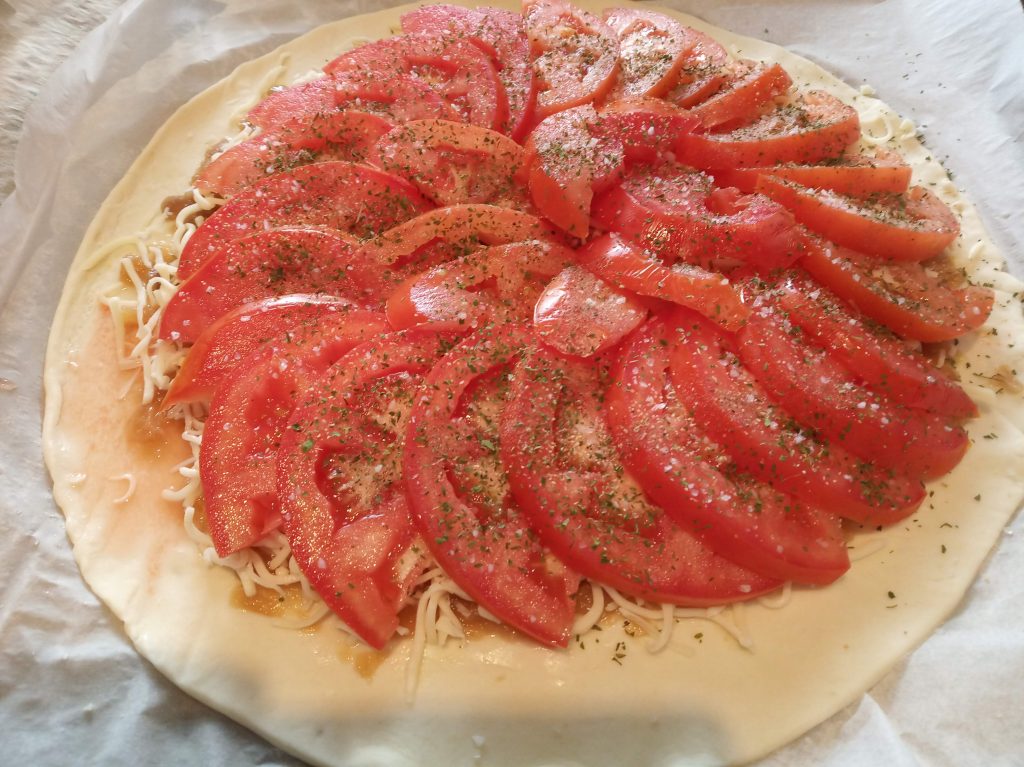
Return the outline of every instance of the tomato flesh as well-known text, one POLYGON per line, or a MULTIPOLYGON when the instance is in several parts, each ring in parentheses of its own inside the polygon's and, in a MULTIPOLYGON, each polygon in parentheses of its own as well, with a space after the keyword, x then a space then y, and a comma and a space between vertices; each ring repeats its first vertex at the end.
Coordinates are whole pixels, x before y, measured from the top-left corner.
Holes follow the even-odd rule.
POLYGON ((388 298, 386 313, 392 327, 400 329, 422 323, 445 321, 478 327, 487 321, 529 321, 532 317, 533 305, 546 284, 566 265, 573 262, 573 252, 560 245, 536 240, 484 248, 468 256, 443 263, 408 279, 396 288, 388 298))
POLYGON ((605 229, 620 232, 668 260, 681 260, 711 269, 730 268, 745 262, 757 268, 770 269, 789 265, 803 253, 803 240, 790 212, 761 195, 740 195, 737 190, 716 189, 710 177, 685 166, 667 164, 655 167, 637 165, 629 170, 621 184, 597 197, 592 206, 593 219, 605 229))
POLYGON ((558 227, 575 237, 585 238, 589 232, 591 204, 594 194, 616 182, 622 173, 624 154, 621 140, 596 129, 598 115, 590 104, 562 111, 547 118, 532 132, 527 142, 528 184, 531 197, 538 210, 558 227))
POLYGON ((786 71, 778 64, 766 65, 754 62, 740 61, 733 66, 732 76, 720 91, 690 110, 707 129, 716 129, 727 124, 740 125, 758 118, 761 109, 771 102, 773 98, 782 94, 792 85, 792 80, 786 71))
POLYGON ((533 316, 535 332, 545 344, 567 355, 586 358, 599 354, 615 346, 647 318, 647 308, 634 297, 612 286, 581 266, 571 265, 566 267, 547 284, 536 303, 533 316))
POLYGON ((789 164, 760 167, 719 169, 709 171, 720 186, 733 186, 746 193, 755 193, 760 176, 765 175, 817 189, 828 189, 840 194, 855 197, 867 197, 880 194, 900 194, 908 189, 912 170, 897 154, 878 149, 873 156, 861 155, 845 155, 837 161, 824 165, 803 165, 789 164))
POLYGON ((452 579, 477 602, 508 625, 549 646, 566 646, 570 637, 574 610, 564 566, 545 553, 520 509, 509 497, 505 475, 499 461, 500 439, 492 413, 503 404, 502 386, 507 387, 507 378, 500 375, 529 342, 530 332, 521 326, 502 326, 479 331, 446 355, 428 374, 412 411, 406 436, 403 466, 409 505, 415 522, 432 554, 452 579), (475 383, 498 372, 497 386, 483 387, 484 403, 474 397, 475 383))
POLYGON ((933 264, 887 262, 827 243, 817 243, 809 247, 800 264, 810 275, 860 312, 883 325, 902 337, 923 342, 940 342, 955 339, 975 330, 983 324, 991 313, 994 297, 990 289, 964 283, 961 275, 938 260, 933 264))
POLYGON ((536 113, 541 119, 557 112, 601 99, 614 85, 618 71, 619 42, 615 32, 596 16, 562 0, 527 0, 524 4, 524 20, 532 51, 534 72, 538 90, 536 113))
POLYGON ((166 393, 162 405, 165 409, 177 404, 209 400, 218 387, 227 379, 242 361, 270 339, 281 337, 289 328, 315 323, 326 313, 344 313, 354 309, 350 301, 333 296, 305 294, 291 294, 284 296, 265 299, 241 306, 227 313, 208 327, 194 343, 166 393))
POLYGON ((795 427, 789 415, 771 404, 766 393, 728 347, 728 342, 713 326, 694 313, 679 309, 675 318, 678 341, 672 346, 671 375, 676 391, 703 431, 726 449, 740 467, 782 491, 791 493, 797 498, 863 524, 888 524, 906 517, 918 507, 924 498, 924 486, 918 481, 858 460, 836 443, 825 444, 795 427))
POLYGON ((692 28, 684 27, 687 51, 677 82, 665 95, 665 99, 683 108, 690 108, 706 100, 721 88, 727 79, 726 69, 730 59, 729 55, 719 43, 709 36, 692 28))
POLYGON ((428 198, 440 206, 468 203, 486 203, 514 205, 520 201, 521 193, 518 179, 523 163, 523 149, 513 140, 497 132, 485 128, 442 120, 411 121, 396 128, 382 137, 374 147, 373 156, 376 165, 413 183, 428 198))
POLYGON ((921 354, 913 352, 897 338, 877 328, 870 327, 844 306, 834 294, 804 277, 793 275, 775 285, 768 295, 787 316, 820 345, 827 347, 840 362, 875 390, 908 407, 934 411, 947 417, 963 419, 978 416, 977 406, 958 384, 921 354))
POLYGON ((382 316, 364 312, 325 314, 317 324, 300 326, 268 342, 244 359, 237 371, 214 395, 205 425, 199 467, 203 487, 207 524, 217 552, 222 557, 252 545, 280 523, 277 501, 275 473, 278 451, 295 400, 300 390, 337 359, 355 346, 384 331, 386 327, 382 316))
POLYGON ((177 274, 179 281, 187 280, 209 258, 228 243, 256 231, 285 226, 324 226, 361 237, 372 236, 430 209, 430 204, 413 186, 403 179, 376 169, 341 161, 302 166, 291 171, 276 174, 239 192, 215 212, 193 233, 184 246, 178 263, 177 274), (372 207, 365 204, 367 199, 373 200, 372 207))
POLYGON ((959 235, 959 223, 947 206, 923 187, 915 186, 902 195, 882 195, 866 200, 840 195, 829 190, 813 189, 770 176, 763 175, 758 178, 757 189, 791 210, 798 221, 837 244, 865 253, 901 261, 922 261, 939 255, 959 235))
POLYGON ((743 364, 761 384, 776 403, 802 425, 860 458, 911 476, 931 479, 948 473, 959 463, 969 444, 965 431, 947 418, 899 406, 889 399, 866 388, 825 350, 808 343, 799 328, 782 319, 756 313, 739 334, 738 355, 743 364))
POLYGON ((403 31, 409 33, 447 33, 468 36, 470 42, 476 45, 489 56, 494 64, 508 100, 508 120, 502 131, 517 141, 524 137, 529 128, 536 102, 536 90, 533 75, 529 43, 521 14, 494 8, 469 9, 450 5, 429 5, 402 15, 401 23, 403 31))
POLYGON ((301 292, 329 295, 342 295, 356 302, 367 303, 367 297, 377 294, 378 276, 362 262, 354 260, 355 244, 352 238, 333 231, 310 228, 284 227, 242 237, 219 250, 182 284, 166 306, 160 324, 160 338, 192 342, 218 319, 237 307, 266 298, 301 292))
POLYGON ((753 598, 777 587, 779 583, 738 566, 713 553, 694 536, 672 522, 664 510, 651 503, 624 469, 604 420, 603 387, 593 366, 561 359, 546 350, 529 353, 516 368, 511 397, 501 419, 501 451, 514 494, 543 540, 561 559, 585 576, 639 598, 690 606, 705 606, 753 598))
POLYGON ((604 12, 604 21, 618 36, 620 69, 617 83, 610 98, 659 97, 675 84, 692 48, 693 40, 687 36, 683 26, 673 19, 662 14, 645 10, 616 8, 604 12))
POLYGON ((277 131, 261 135, 230 148, 209 163, 197 175, 193 183, 201 192, 229 196, 269 175, 322 160, 341 160, 358 163, 366 162, 376 141, 392 127, 391 123, 379 116, 357 111, 346 111, 315 115, 312 119, 294 119, 286 123, 277 131))
POLYGON ((613 232, 594 239, 577 253, 581 264, 609 283, 641 295, 664 300, 690 308, 728 329, 735 329, 741 326, 750 313, 739 294, 724 275, 711 272, 694 265, 684 263, 669 265, 613 232))
POLYGON ((608 404, 607 419, 623 460, 649 496, 664 507, 683 530, 695 536, 717 554, 768 577, 807 583, 829 583, 843 574, 849 566, 845 543, 837 519, 818 509, 811 508, 741 473, 725 456, 723 448, 706 437, 681 402, 669 378, 671 347, 674 342, 671 325, 663 319, 653 321, 626 341, 615 364, 605 397, 608 404))
POLYGON ((425 563, 414 547, 416 536, 405 498, 401 472, 401 456, 405 421, 421 378, 457 339, 457 333, 443 328, 390 334, 356 347, 299 395, 280 446, 276 486, 285 528, 294 556, 310 583, 347 625, 372 647, 382 648, 398 627, 398 614, 425 563))

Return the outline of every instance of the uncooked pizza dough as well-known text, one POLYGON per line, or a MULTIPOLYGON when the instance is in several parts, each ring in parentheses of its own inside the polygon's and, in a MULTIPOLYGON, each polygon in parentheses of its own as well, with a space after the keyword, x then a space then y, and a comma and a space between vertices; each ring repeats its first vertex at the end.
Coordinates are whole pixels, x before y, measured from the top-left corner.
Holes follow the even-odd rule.
MULTIPOLYGON (((934 493, 911 519, 881 532, 860 533, 851 540, 853 567, 840 581, 823 589, 794 589, 791 598, 739 606, 714 622, 696 619, 679 622, 667 650, 651 654, 645 636, 629 636, 616 621, 560 652, 495 634, 427 648, 412 701, 405 694, 411 642, 401 640, 388 656, 370 658, 336 631, 284 629, 265 616, 237 608, 238 583, 229 571, 208 566, 184 531, 180 504, 161 495, 177 482, 176 466, 189 455, 178 422, 166 423, 141 404, 133 371, 119 369, 111 322, 96 297, 118 277, 118 242, 152 226, 166 197, 183 193, 209 148, 237 129, 237 121, 271 84, 295 81, 354 43, 391 34, 409 5, 324 26, 247 65, 182 107, 162 128, 98 211, 73 264, 51 334, 46 367, 45 454, 77 560, 88 584, 121 619, 138 651, 187 692, 310 762, 328 764, 652 764, 750 761, 792 740, 858 697, 935 628, 957 605, 1024 493, 1024 398, 1017 370, 1024 370, 1022 352, 1007 343, 1024 332, 1017 296, 1024 285, 1009 275, 975 212, 915 138, 916 130, 873 97, 839 82, 817 66, 770 44, 730 34, 683 14, 662 11, 719 39, 734 55, 780 62, 799 86, 826 89, 859 109, 866 140, 899 150, 915 168, 915 183, 928 185, 958 213, 963 230, 953 252, 973 281, 994 287, 998 302, 988 325, 958 346, 960 375, 982 414, 968 425, 974 444, 955 471, 930 486, 934 493)), ((604 5, 581 2, 590 11, 604 5)))

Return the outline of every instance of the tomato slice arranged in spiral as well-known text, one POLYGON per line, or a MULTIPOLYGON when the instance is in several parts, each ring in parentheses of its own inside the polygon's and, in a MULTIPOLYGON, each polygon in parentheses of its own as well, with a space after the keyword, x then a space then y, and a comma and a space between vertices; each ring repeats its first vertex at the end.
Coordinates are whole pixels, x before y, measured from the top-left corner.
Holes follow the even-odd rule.
POLYGON ((256 231, 285 226, 326 226, 361 238, 377 234, 430 209, 431 205, 408 181, 374 168, 342 161, 312 164, 274 175, 241 191, 213 213, 190 237, 182 250, 176 274, 179 280, 186 280, 209 258, 227 244, 256 231), (373 200, 373 206, 366 205, 366 200, 373 200))
POLYGON ((547 351, 539 350, 528 353, 516 367, 511 397, 501 416, 501 453, 514 494, 544 542, 565 562, 586 577, 637 597, 690 606, 720 604, 745 599, 772 590, 780 582, 757 574, 718 556, 646 498, 636 481, 626 471, 605 421, 604 388, 594 367, 583 363, 566 361, 547 351))
POLYGON ((746 475, 730 461, 722 447, 707 437, 684 406, 671 382, 669 369, 674 339, 671 322, 657 318, 627 340, 615 363, 605 395, 607 419, 622 459, 649 497, 661 505, 686 533, 696 536, 714 553, 767 576, 804 583, 829 583, 850 567, 838 520, 825 511, 813 508, 746 475))
POLYGON ((279 450, 276 485, 283 522, 293 554, 310 583, 330 607, 369 645, 381 649, 398 627, 398 614, 425 562, 414 546, 417 539, 404 494, 401 463, 405 424, 422 377, 457 340, 458 331, 437 327, 385 335, 355 348, 297 395, 279 450))
POLYGON ((618 81, 611 94, 611 99, 661 96, 675 84, 693 46, 693 40, 679 22, 665 15, 647 10, 615 8, 604 12, 604 21, 618 36, 620 67, 618 81))
POLYGON ((325 312, 317 324, 301 324, 266 343, 242 361, 237 372, 214 393, 205 425, 199 467, 204 494, 207 523, 218 554, 225 556, 255 543, 280 524, 276 476, 279 449, 294 403, 302 390, 337 359, 357 345, 383 332, 387 328, 382 315, 365 312, 342 314, 325 312))
POLYGON ((835 442, 826 444, 798 428, 789 414, 772 404, 764 390, 730 349, 730 342, 715 327, 693 312, 677 309, 675 335, 671 361, 672 381, 680 398, 705 433, 721 445, 741 468, 784 492, 862 524, 888 524, 906 517, 920 505, 926 492, 921 482, 857 459, 835 442))
POLYGON ((215 391, 232 373, 242 361, 266 342, 283 336, 289 329, 306 324, 316 324, 325 313, 345 313, 354 309, 352 302, 335 296, 293 293, 283 296, 269 298, 243 305, 225 314, 202 333, 190 349, 164 397, 162 405, 165 409, 176 404, 209 400, 215 391))
POLYGON ((353 258, 356 248, 353 238, 331 230, 299 227, 283 227, 242 237, 219 250, 182 284, 166 306, 160 324, 160 338, 192 342, 218 319, 237 307, 266 298, 301 292, 344 296, 357 303, 368 303, 367 298, 377 294, 378 275, 364 263, 353 258))
POLYGON ((549 646, 566 646, 570 637, 574 608, 570 593, 570 580, 564 565, 544 550, 522 509, 513 501, 499 456, 501 448, 496 415, 504 405, 509 387, 508 369, 530 343, 530 332, 522 326, 506 325, 478 331, 446 355, 429 373, 414 405, 407 430, 403 465, 409 506, 414 520, 433 556, 460 588, 504 623, 549 646))
POLYGON ((729 78, 719 92, 694 107, 691 111, 707 129, 719 129, 727 125, 740 125, 753 121, 773 98, 782 94, 792 85, 792 80, 786 71, 778 64, 766 65, 748 61, 741 61, 734 64, 729 78))

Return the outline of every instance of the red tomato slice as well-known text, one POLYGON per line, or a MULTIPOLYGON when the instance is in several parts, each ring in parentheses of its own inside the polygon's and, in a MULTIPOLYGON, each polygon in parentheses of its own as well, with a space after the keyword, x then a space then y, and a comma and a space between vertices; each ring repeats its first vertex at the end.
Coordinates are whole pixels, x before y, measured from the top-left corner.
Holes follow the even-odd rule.
POLYGON ((296 395, 337 359, 354 347, 384 331, 386 327, 382 315, 364 312, 353 312, 348 314, 325 314, 319 323, 301 325, 268 342, 244 359, 233 376, 215 392, 205 424, 199 462, 208 528, 218 554, 224 556, 251 545, 279 525, 275 476, 277 449, 286 428, 296 395))
POLYGON ((536 217, 513 209, 489 205, 458 205, 435 210, 412 219, 364 243, 354 256, 362 262, 375 265, 383 271, 382 278, 396 284, 411 276, 443 262, 466 255, 486 246, 531 240, 549 240, 556 236, 550 226, 536 217))
POLYGON ((677 146, 677 156, 681 161, 700 168, 760 167, 784 163, 811 164, 838 157, 861 137, 857 111, 825 92, 810 91, 788 104, 780 106, 751 123, 726 133, 706 134, 686 133, 677 146))
POLYGON ((800 329, 786 320, 757 313, 739 333, 738 357, 779 406, 805 427, 862 459, 911 476, 929 479, 944 475, 958 465, 968 446, 968 437, 963 429, 941 416, 896 405, 889 399, 867 389, 826 351, 809 343, 800 329))
POLYGON ((533 307, 542 289, 565 265, 573 262, 573 252, 563 246, 536 240, 483 248, 468 256, 441 264, 404 281, 389 297, 386 312, 390 326, 400 329, 427 322, 455 322, 476 328, 486 321, 530 321, 533 307))
POLYGON ((309 228, 286 227, 257 233, 235 240, 219 250, 182 284, 163 310, 159 331, 161 338, 186 343, 194 341, 217 320, 235 308, 262 299, 294 293, 341 295, 363 304, 380 292, 378 275, 369 266, 353 259, 356 244, 352 238, 333 231, 309 228))
POLYGON ((470 9, 451 5, 429 5, 402 15, 402 30, 407 33, 451 33, 468 36, 469 41, 483 50, 491 59, 503 84, 508 103, 508 120, 502 131, 517 141, 524 137, 532 120, 536 97, 529 42, 522 17, 514 12, 493 8, 470 9))
POLYGON ((489 129, 443 120, 412 121, 396 128, 377 142, 373 155, 375 163, 384 169, 410 181, 428 198, 442 206, 466 203, 483 203, 517 205, 524 198, 518 181, 523 163, 523 149, 512 139, 489 129))
POLYGON ((675 84, 695 42, 679 22, 662 14, 645 10, 616 8, 604 11, 604 21, 615 33, 618 39, 620 69, 617 83, 611 94, 612 98, 660 97, 675 84))
POLYGON ((643 98, 639 99, 625 99, 613 102, 603 108, 595 128, 602 135, 617 138, 622 144, 625 158, 630 161, 653 163, 665 161, 669 152, 673 152, 680 134, 687 133, 700 128, 700 121, 689 113, 679 109, 660 99, 643 98))
POLYGON ((683 263, 668 266, 654 255, 626 241, 619 235, 613 232, 591 241, 577 253, 579 262, 607 282, 638 294, 660 299, 693 309, 730 330, 740 327, 749 315, 749 310, 743 305, 742 298, 724 275, 707 271, 694 265, 683 263))
POLYGON ((333 296, 302 294, 293 294, 265 299, 239 307, 223 316, 208 327, 194 343, 166 393, 162 404, 163 410, 179 403, 207 401, 245 358, 271 339, 282 337, 289 328, 316 323, 325 314, 350 312, 353 308, 350 301, 333 296))
POLYGON ((185 281, 209 258, 228 243, 254 232, 284 226, 324 226, 361 237, 370 237, 428 210, 431 206, 410 183, 398 177, 370 167, 339 161, 305 166, 274 175, 238 193, 208 218, 189 238, 182 251, 177 270, 178 281, 185 281))
POLYGON ((245 141, 225 151, 202 168, 194 179, 194 186, 202 192, 230 196, 270 175, 322 160, 341 160, 360 163, 367 161, 377 140, 393 127, 390 122, 378 116, 359 111, 329 112, 329 113, 288 121, 281 128, 245 141))
POLYGON ((458 114, 447 101, 424 82, 404 75, 382 78, 358 72, 348 72, 338 76, 329 76, 298 85, 274 89, 247 114, 247 122, 272 133, 295 121, 308 123, 321 116, 325 117, 337 111, 356 110, 378 116, 392 124, 397 124, 416 119, 459 119, 458 114))
POLYGON ((801 165, 789 164, 750 168, 717 169, 709 171, 719 186, 733 186, 746 193, 755 193, 758 180, 763 174, 817 189, 829 189, 839 194, 857 197, 866 197, 882 194, 898 194, 907 191, 911 177, 911 169, 897 153, 877 149, 874 156, 860 155, 845 155, 835 162, 825 165, 801 165))
POLYGON ((606 417, 623 461, 652 499, 663 506, 687 534, 695 535, 715 553, 769 577, 818 584, 832 582, 848 569, 849 561, 838 519, 820 510, 812 509, 739 472, 726 456, 724 449, 704 435, 678 398, 669 378, 671 347, 674 342, 671 326, 658 318, 627 340, 617 359, 605 397, 607 404, 606 417))
POLYGON ((714 605, 755 598, 780 584, 718 557, 695 537, 672 522, 664 510, 648 501, 634 479, 623 471, 621 459, 604 422, 603 388, 597 370, 589 364, 558 359, 552 352, 540 351, 528 354, 515 369, 512 396, 501 417, 501 454, 515 496, 545 544, 565 563, 587 577, 639 598, 690 606, 714 605))
POLYGON ((427 376, 415 402, 406 435, 403 465, 408 502, 414 519, 429 549, 448 575, 477 602, 508 625, 549 646, 567 646, 575 612, 563 566, 544 551, 520 508, 511 500, 504 471, 499 460, 500 442, 497 419, 508 387, 507 369, 530 339, 530 331, 520 326, 502 326, 480 330, 443 358, 427 376))
POLYGON ((596 16, 562 0, 525 0, 524 5, 524 20, 534 59, 533 65, 538 91, 536 111, 538 117, 543 118, 562 110, 600 100, 614 85, 618 71, 619 42, 615 32, 596 16))
POLYGON ((400 464, 405 422, 421 378, 458 337, 455 332, 419 329, 379 337, 352 350, 298 396, 298 405, 290 415, 278 455, 277 486, 284 526, 295 558, 312 586, 351 629, 374 648, 382 648, 398 627, 397 617, 424 564, 405 498, 400 464))
POLYGON ((968 418, 978 415, 977 407, 959 385, 920 353, 913 352, 900 340, 879 329, 869 326, 846 308, 833 293, 805 278, 793 275, 775 286, 769 295, 786 316, 819 344, 828 348, 839 361, 871 387, 907 407, 930 410, 952 418, 968 418))
POLYGON ((927 264, 911 262, 887 262, 827 243, 811 244, 800 265, 819 282, 866 316, 880 323, 902 337, 923 342, 938 342, 952 340, 975 330, 983 324, 991 313, 994 297, 990 289, 964 283, 962 274, 939 259, 927 264))
POLYGON ((736 190, 716 189, 710 177, 685 166, 665 164, 657 167, 636 165, 629 169, 621 184, 597 197, 592 206, 593 219, 606 229, 620 232, 658 254, 672 260, 682 260, 707 268, 727 268, 746 262, 758 269, 771 269, 790 264, 804 252, 802 238, 790 212, 761 195, 742 195, 736 190))
POLYGON ((920 482, 860 461, 834 442, 827 445, 795 427, 790 416, 770 403, 764 390, 740 363, 716 328, 694 313, 679 309, 675 318, 677 341, 672 348, 671 370, 673 383, 682 403, 691 410, 698 425, 711 438, 723 446, 740 468, 801 500, 863 524, 890 524, 911 514, 922 502, 925 492, 920 482))
POLYGON ((611 185, 621 176, 624 158, 621 140, 596 128, 598 117, 593 107, 588 104, 559 112, 543 120, 530 135, 526 147, 530 196, 538 210, 558 227, 575 237, 584 238, 589 234, 591 201, 595 193, 611 185))
POLYGON ((865 200, 841 195, 829 190, 813 189, 775 177, 762 175, 757 181, 757 190, 790 209, 798 221, 836 243, 861 252, 901 261, 922 261, 939 255, 959 235, 959 223, 950 209, 939 199, 922 187, 912 186, 905 194, 880 196, 865 200))
POLYGON ((628 294, 610 285, 586 269, 574 264, 566 267, 547 284, 536 303, 533 318, 535 332, 547 345, 567 355, 578 357, 592 357, 615 346, 647 318, 647 307, 628 294))
POLYGON ((693 108, 692 113, 709 129, 730 124, 739 125, 756 119, 762 109, 776 97, 786 92, 792 84, 792 80, 784 68, 777 64, 769 65, 751 61, 739 61, 732 65, 731 77, 717 93, 693 108))
POLYGON ((425 33, 404 35, 372 42, 343 53, 325 66, 324 72, 344 78, 354 73, 356 77, 387 80, 392 77, 407 75, 426 82, 445 98, 465 121, 483 127, 500 131, 508 119, 508 104, 504 89, 490 57, 466 39, 446 33, 434 34, 425 33))
POLYGON ((709 98, 723 86, 727 78, 727 66, 730 61, 729 55, 719 43, 709 36, 689 27, 683 27, 686 38, 687 52, 676 84, 665 95, 665 99, 683 108, 690 108, 709 98))

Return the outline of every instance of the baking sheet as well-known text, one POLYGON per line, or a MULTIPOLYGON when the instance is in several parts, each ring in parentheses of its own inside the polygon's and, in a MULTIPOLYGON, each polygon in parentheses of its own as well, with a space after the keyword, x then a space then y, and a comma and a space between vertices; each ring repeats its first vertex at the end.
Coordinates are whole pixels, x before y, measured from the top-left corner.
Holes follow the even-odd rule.
MULTIPOLYGON (((142 147, 177 106, 245 61, 320 23, 386 5, 363 2, 282 2, 278 0, 167 3, 156 0, 129 1, 64 64, 42 93, 28 118, 17 161, 17 194, 0 206, 0 376, 17 385, 0 396, 0 576, 6 586, 0 599, 0 738, 9 762, 41 765, 210 763, 227 765, 300 764, 180 692, 135 654, 114 619, 85 587, 76 569, 40 458, 41 368, 45 339, 68 265, 93 213, 142 147)), ((975 204, 1016 274, 1024 276, 1024 221, 1019 212, 1024 204, 1024 96, 1024 14, 1015 0, 849 2, 798 0, 762 3, 682 1, 667 4, 739 33, 768 39, 816 61, 854 85, 869 83, 885 101, 921 126, 927 142, 975 204)), ((763 763, 764 767, 811 764, 1012 765, 1024 760, 1024 675, 1024 528, 1018 515, 957 615, 861 700, 763 763)))

